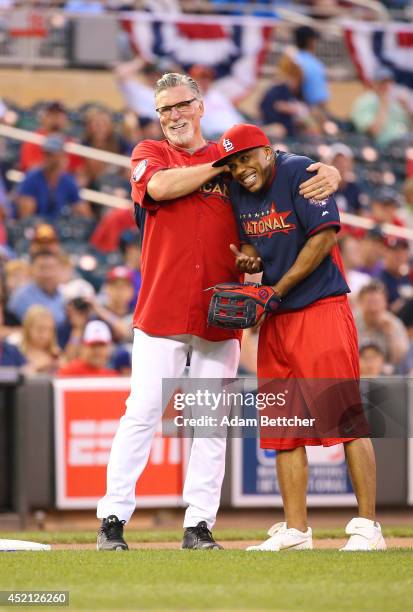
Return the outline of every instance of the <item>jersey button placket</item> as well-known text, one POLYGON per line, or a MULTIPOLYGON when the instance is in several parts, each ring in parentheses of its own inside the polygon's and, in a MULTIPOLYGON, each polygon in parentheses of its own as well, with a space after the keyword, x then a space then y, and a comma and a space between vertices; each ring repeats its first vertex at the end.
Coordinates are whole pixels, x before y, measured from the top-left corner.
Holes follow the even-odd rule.
POLYGON ((202 240, 201 236, 202 228, 202 212, 201 207, 198 207, 196 214, 197 227, 195 237, 196 237, 195 244, 196 245, 195 250, 195 272, 199 272, 201 268, 202 254, 202 240))
POLYGON ((203 218, 201 207, 198 207, 196 211, 196 226, 194 234, 194 260, 194 277, 192 299, 193 310, 192 311, 192 323, 197 330, 202 324, 202 317, 201 313, 202 307, 203 285, 202 287, 203 277, 202 271, 203 269, 202 261, 203 251, 202 226, 203 218))

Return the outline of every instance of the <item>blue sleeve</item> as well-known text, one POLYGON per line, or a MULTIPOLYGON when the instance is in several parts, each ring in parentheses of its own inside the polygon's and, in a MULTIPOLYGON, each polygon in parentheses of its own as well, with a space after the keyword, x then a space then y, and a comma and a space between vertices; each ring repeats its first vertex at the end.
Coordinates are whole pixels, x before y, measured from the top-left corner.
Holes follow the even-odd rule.
POLYGON ((38 194, 38 186, 36 178, 32 173, 29 173, 18 186, 17 190, 17 194, 20 195, 30 196, 36 198, 38 194))
POLYGON ((4 342, 2 347, 0 364, 1 366, 18 367, 23 366, 26 362, 25 358, 18 349, 18 348, 6 342, 4 342))
POLYGON ((287 178, 290 177, 293 194, 294 209, 307 237, 309 237, 328 227, 334 227, 338 232, 340 228, 340 222, 339 211, 333 196, 330 196, 324 200, 306 199, 299 194, 299 185, 316 174, 308 172, 305 169, 314 161, 309 158, 293 155, 285 162, 288 169, 287 178))
POLYGON ((26 291, 22 291, 25 287, 25 286, 15 291, 10 297, 7 306, 7 310, 17 318, 20 324, 22 322, 25 313, 27 309, 27 304, 26 291))
POLYGON ((67 200, 68 204, 77 204, 80 200, 79 188, 75 179, 72 175, 68 174, 66 178, 67 178, 66 185, 67 183, 67 200))

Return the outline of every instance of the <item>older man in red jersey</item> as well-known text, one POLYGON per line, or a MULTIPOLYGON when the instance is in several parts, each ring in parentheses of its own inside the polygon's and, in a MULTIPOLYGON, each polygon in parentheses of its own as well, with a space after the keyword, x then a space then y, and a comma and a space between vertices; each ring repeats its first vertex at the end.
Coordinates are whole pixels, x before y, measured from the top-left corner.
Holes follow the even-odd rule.
MULTIPOLYGON (((142 257, 142 283, 134 318, 134 342, 132 360, 131 392, 112 447, 108 468, 107 493, 98 503, 97 516, 103 521, 98 535, 98 550, 127 550, 127 545, 123 537, 123 526, 130 518, 135 508, 135 486, 148 460, 152 440, 162 412, 162 378, 181 378, 190 354, 189 376, 193 378, 218 379, 235 377, 238 368, 240 335, 238 331, 206 327, 209 296, 204 290, 219 282, 239 280, 239 275, 228 246, 231 242, 239 246, 238 230, 230 202, 225 167, 215 168, 211 165, 219 156, 217 145, 203 138, 200 123, 204 110, 201 93, 196 82, 186 75, 168 73, 158 81, 155 91, 156 108, 166 140, 160 141, 143 141, 136 146, 132 155, 132 193, 137 221, 143 234, 142 257)), ((226 439, 215 437, 205 438, 197 437, 193 441, 183 495, 186 507, 182 548, 199 549, 220 549, 211 532, 218 508, 225 464, 226 439)), ((305 197, 324 197, 336 189, 340 177, 336 171, 316 164, 308 170, 319 170, 319 175, 311 178, 302 186, 305 197)))

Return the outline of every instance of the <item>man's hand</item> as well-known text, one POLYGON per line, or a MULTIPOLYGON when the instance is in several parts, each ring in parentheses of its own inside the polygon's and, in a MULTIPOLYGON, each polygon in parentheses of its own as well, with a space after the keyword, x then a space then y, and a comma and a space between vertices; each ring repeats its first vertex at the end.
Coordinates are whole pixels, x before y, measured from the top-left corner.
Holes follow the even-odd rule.
POLYGON ((230 248, 236 257, 235 262, 237 268, 240 272, 244 273, 253 274, 262 271, 262 259, 254 254, 250 255, 245 252, 240 251, 234 244, 230 244, 230 248))
POLYGON ((82 309, 76 308, 73 303, 69 303, 66 308, 67 316, 72 328, 82 333, 90 316, 91 307, 82 309))
POLYGON ((380 330, 383 334, 387 336, 392 334, 394 330, 394 326, 391 317, 390 313, 388 311, 384 311, 384 312, 380 314, 376 321, 375 325, 376 329, 380 330))
POLYGON ((317 171, 316 175, 304 182, 300 184, 299 194, 307 199, 312 198, 318 200, 322 200, 337 191, 341 178, 339 171, 333 166, 329 166, 320 162, 312 164, 305 169, 309 172, 313 172, 317 171))

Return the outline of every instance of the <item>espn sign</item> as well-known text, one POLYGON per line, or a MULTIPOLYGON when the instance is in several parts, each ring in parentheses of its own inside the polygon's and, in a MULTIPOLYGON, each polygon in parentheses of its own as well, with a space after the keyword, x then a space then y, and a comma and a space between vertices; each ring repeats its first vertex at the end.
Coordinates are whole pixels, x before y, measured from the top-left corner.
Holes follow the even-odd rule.
MULTIPOLYGON (((109 458, 112 441, 118 426, 119 420, 74 420, 70 423, 68 465, 72 466, 89 465, 107 465, 109 458)), ((182 465, 182 445, 179 438, 163 439, 159 431, 155 433, 148 465, 160 465, 164 464, 177 465, 182 465)))
POLYGON ((68 462, 68 466, 103 465, 107 465, 109 457, 112 440, 118 425, 118 421, 114 420, 83 420, 73 420, 70 424, 68 462))
MULTIPOLYGON (((84 509, 95 508, 98 501, 105 493, 106 485, 106 470, 113 438, 125 409, 125 401, 129 393, 129 380, 124 378, 98 379, 77 378, 69 379, 54 380, 55 404, 55 450, 57 507, 63 509, 84 509)), ((137 506, 167 506, 182 505, 182 491, 186 451, 185 440, 178 438, 162 438, 160 428, 154 438, 148 463, 137 485, 137 506)))

